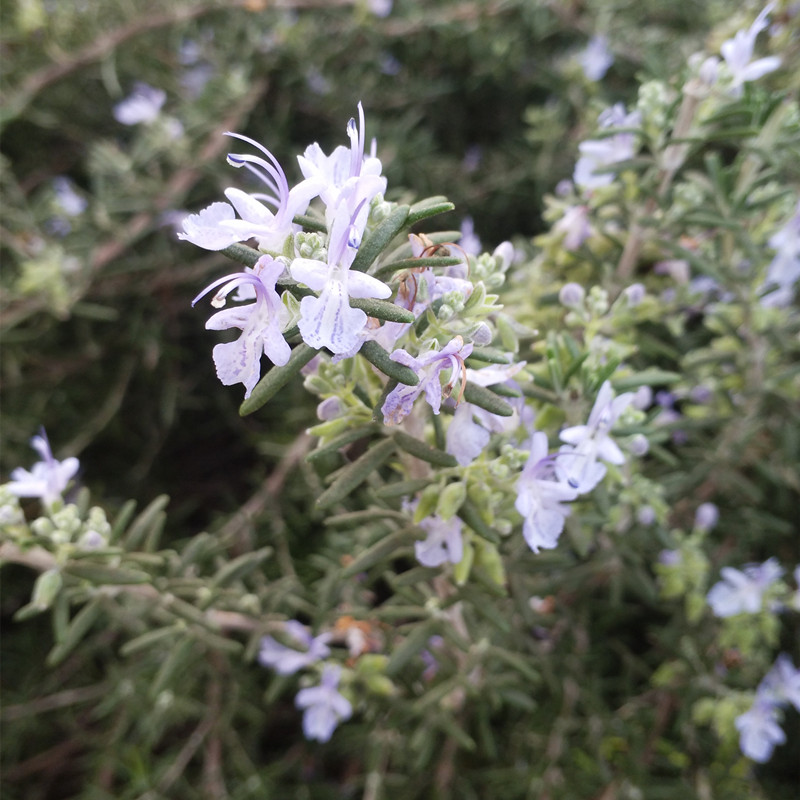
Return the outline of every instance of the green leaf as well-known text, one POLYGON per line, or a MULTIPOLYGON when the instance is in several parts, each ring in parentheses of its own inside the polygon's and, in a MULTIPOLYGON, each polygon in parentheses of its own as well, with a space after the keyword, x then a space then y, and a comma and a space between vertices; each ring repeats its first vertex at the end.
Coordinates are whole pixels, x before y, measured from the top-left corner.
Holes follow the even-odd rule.
POLYGON ((431 620, 426 623, 416 625, 402 643, 393 652, 386 667, 385 674, 392 679, 417 655, 425 648, 430 637, 439 630, 440 624, 438 620, 431 620))
POLYGON ((494 544, 500 544, 500 535, 488 526, 471 500, 467 499, 462 504, 458 512, 458 516, 480 537, 494 544))
POLYGON ((150 575, 144 571, 113 567, 102 564, 88 564, 82 561, 78 563, 72 562, 64 566, 63 572, 73 577, 90 582, 97 585, 131 585, 147 583, 150 581, 150 575))
POLYGON ((375 496, 384 499, 388 499, 405 496, 411 496, 424 489, 431 483, 431 478, 420 478, 410 480, 397 482, 389 484, 375 491, 375 496))
POLYGON ((327 455, 360 439, 364 438, 373 434, 380 430, 380 426, 373 424, 367 424, 346 431, 338 436, 323 444, 318 445, 316 449, 308 454, 305 458, 306 461, 312 463, 327 455))
POLYGON ((407 224, 409 208, 406 204, 396 207, 362 242, 350 268, 364 272, 368 269, 392 240, 407 224))
POLYGON ((432 447, 426 443, 399 430, 395 430, 392 434, 392 438, 396 441, 398 446, 408 453, 419 459, 438 466, 449 467, 453 467, 457 466, 457 461, 453 456, 439 449, 432 447))
POLYGON ((245 553, 229 562, 219 569, 211 581, 210 588, 221 588, 244 578, 259 567, 268 558, 273 554, 273 547, 265 547, 253 552, 245 553))
POLYGON ((120 649, 121 655, 125 657, 132 655, 143 650, 158 646, 161 653, 165 648, 161 647, 162 643, 172 644, 177 636, 185 630, 185 626, 182 622, 165 627, 161 627, 147 632, 125 643, 120 649))
POLYGON ((464 400, 480 407, 494 414, 505 417, 509 417, 513 415, 513 409, 495 393, 486 387, 481 386, 473 382, 467 381, 464 390, 464 400))
POLYGON ((126 550, 133 551, 142 549, 144 543, 154 526, 158 525, 169 500, 168 495, 160 495, 151 502, 136 518, 126 533, 124 542, 126 550))
POLYGON ((312 216, 304 215, 295 215, 293 219, 294 223, 299 225, 306 230, 322 233, 327 233, 327 228, 324 221, 312 216))
POLYGON ((395 451, 396 445, 393 439, 387 438, 372 447, 354 462, 341 470, 339 475, 333 483, 316 501, 317 508, 324 509, 340 501, 364 481, 387 460, 392 456, 395 451))
POLYGON ((404 323, 413 323, 416 319, 412 312, 393 303, 384 300, 364 298, 351 298, 349 306, 363 310, 368 316, 386 321, 404 323))
POLYGON ((455 210, 455 205, 449 201, 443 196, 434 196, 422 200, 412 206, 408 214, 407 225, 412 226, 420 221, 442 213, 446 213, 455 210))
POLYGON ((418 528, 409 526, 382 537, 365 551, 358 555, 341 573, 343 578, 347 578, 370 569, 392 555, 416 541, 421 532, 418 528))
POLYGON ((506 365, 510 364, 510 360, 506 353, 498 349, 489 347, 473 347, 472 353, 466 360, 467 366, 475 366, 470 362, 475 361, 481 362, 506 365))
POLYGON ((75 616, 70 623, 63 640, 52 649, 48 655, 46 662, 48 666, 55 666, 63 661, 81 641, 101 615, 103 598, 96 597, 84 606, 75 616))
POLYGON ((682 378, 679 373, 663 370, 656 368, 649 368, 628 377, 612 380, 612 386, 618 392, 634 390, 642 386, 662 385, 676 382, 682 378))
POLYGON ((387 352, 377 342, 370 340, 364 342, 359 352, 368 361, 385 374, 403 384, 414 386, 419 383, 419 379, 412 369, 396 362, 392 360, 387 352))
POLYGON ((218 252, 247 267, 253 268, 257 262, 264 254, 257 250, 246 245, 235 243, 218 252))
POLYGON ((252 394, 241 405, 239 411, 240 416, 246 416, 257 410, 278 393, 307 364, 311 361, 318 351, 303 343, 294 348, 287 364, 280 366, 273 366, 254 388, 252 394))

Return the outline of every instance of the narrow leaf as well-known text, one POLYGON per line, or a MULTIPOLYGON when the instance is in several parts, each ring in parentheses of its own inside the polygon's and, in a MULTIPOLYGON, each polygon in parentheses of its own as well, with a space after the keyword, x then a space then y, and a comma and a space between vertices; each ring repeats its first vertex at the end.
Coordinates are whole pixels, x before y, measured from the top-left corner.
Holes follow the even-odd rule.
POLYGON ((474 347, 471 354, 466 360, 467 366, 473 366, 472 361, 487 363, 501 364, 506 365, 510 363, 509 357, 502 351, 498 349, 489 347, 474 347))
POLYGON ((441 196, 426 199, 412 206, 408 215, 407 224, 411 226, 422 220, 436 215, 455 210, 455 205, 441 196))
POLYGON ((132 551, 139 550, 155 524, 157 524, 159 518, 169 501, 168 495, 161 495, 153 500, 136 518, 125 535, 125 546, 127 550, 132 551))
POLYGON ((363 272, 367 270, 391 241, 407 224, 409 208, 406 204, 396 207, 362 242, 350 268, 363 272))
POLYGON ((387 438, 371 448, 354 462, 343 469, 338 477, 334 482, 316 501, 316 506, 322 510, 340 501, 364 481, 387 460, 391 457, 395 450, 396 445, 393 439, 387 438))
POLYGON ((382 280, 391 275, 399 271, 429 267, 433 268, 442 267, 456 266, 463 263, 463 258, 448 256, 430 256, 426 257, 411 257, 395 261, 381 266, 373 272, 375 277, 382 280))
POLYGON ((120 653, 126 657, 141 651, 152 647, 161 646, 162 642, 168 642, 170 646, 174 641, 178 633, 186 629, 182 622, 166 627, 158 628, 147 632, 125 643, 120 649, 120 653))
POLYGON ((416 318, 412 312, 388 301, 378 299, 360 298, 351 298, 349 306, 363 310, 368 316, 387 321, 405 323, 413 323, 416 318))
POLYGON ((265 547, 256 551, 243 554, 224 565, 214 576, 211 582, 211 588, 217 588, 224 587, 244 578, 259 567, 268 558, 273 554, 273 547, 265 547))
POLYGON ((47 665, 52 667, 62 662, 83 639, 100 616, 102 599, 98 597, 86 604, 75 616, 70 623, 63 640, 50 651, 46 661, 47 665))
POLYGON ((412 369, 396 362, 392 360, 387 352, 376 342, 371 340, 363 343, 359 353, 364 356, 367 360, 385 374, 403 384, 414 386, 419 383, 419 379, 412 369))
POLYGON ((63 569, 64 573, 76 578, 88 581, 97 585, 122 585, 149 583, 150 575, 143 571, 119 568, 100 564, 88 564, 84 562, 67 564, 63 569))
POLYGON ((243 244, 235 243, 219 251, 224 255, 233 260, 247 267, 253 268, 259 259, 264 254, 255 249, 243 244))
POLYGON ((378 431, 379 427, 374 424, 367 424, 348 430, 336 437, 325 443, 320 445, 306 456, 305 460, 312 463, 326 455, 374 433, 378 431))
POLYGON ((375 491, 375 495, 382 499, 388 499, 405 496, 411 496, 424 489, 431 483, 431 479, 427 478, 415 479, 388 484, 375 491))
POLYGON ((477 509, 471 501, 467 498, 461 506, 457 515, 479 536, 494 544, 500 544, 500 536, 491 528, 485 522, 477 509))
POLYGON ((416 625, 398 648, 392 654, 385 670, 385 674, 390 678, 394 677, 416 656, 425 648, 429 639, 440 627, 438 620, 432 620, 428 622, 416 625))
POLYGON ((407 547, 415 541, 420 532, 416 527, 406 527, 381 538, 365 551, 356 557, 341 573, 343 578, 347 578, 370 569, 403 548, 407 547))
POLYGON ((240 416, 247 416, 260 408, 281 390, 307 364, 311 361, 318 351, 303 343, 294 348, 287 364, 280 366, 273 366, 254 388, 252 394, 241 405, 239 410, 240 416))
POLYGON ((478 406, 492 413, 500 416, 509 417, 514 413, 512 407, 510 406, 496 394, 489 389, 473 382, 467 381, 464 391, 464 399, 468 402, 478 406))
POLYGON ((457 466, 457 461, 453 456, 401 431, 395 430, 392 435, 398 446, 408 453, 419 459, 438 466, 449 467, 453 467, 457 466))

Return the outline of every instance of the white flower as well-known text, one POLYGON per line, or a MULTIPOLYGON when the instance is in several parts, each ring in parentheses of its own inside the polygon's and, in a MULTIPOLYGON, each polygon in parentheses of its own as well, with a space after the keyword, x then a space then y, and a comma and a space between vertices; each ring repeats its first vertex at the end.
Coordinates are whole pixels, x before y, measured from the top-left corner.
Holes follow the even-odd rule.
POLYGON ((715 584, 707 594, 707 600, 716 616, 724 618, 743 613, 757 613, 762 610, 764 593, 784 572, 774 557, 759 565, 755 564, 747 565, 741 570, 729 567, 721 568, 723 580, 715 584))
POLYGON ((765 763, 771 756, 775 745, 784 743, 786 739, 785 734, 778 723, 778 708, 770 703, 761 701, 758 697, 751 709, 736 718, 735 725, 740 734, 740 747, 744 755, 759 763, 765 763))
POLYGON ((41 456, 43 460, 34 464, 30 472, 20 467, 11 472, 11 481, 5 486, 11 493, 19 497, 39 497, 46 505, 59 499, 71 479, 79 469, 79 462, 77 458, 71 457, 60 462, 53 458, 48 439, 42 427, 41 435, 32 437, 31 444, 41 456))
MULTIPOLYGON (((628 160, 633 157, 637 149, 635 133, 631 132, 621 132, 602 139, 584 141, 578 146, 581 155, 576 164, 573 176, 573 182, 583 189, 593 189, 613 183, 614 173, 607 168, 619 162, 628 160)), ((613 128, 629 128, 638 126, 641 118, 638 110, 627 114, 622 103, 602 111, 598 121, 601 130, 613 128)))
POLYGON ((616 397, 609 381, 605 381, 599 391, 594 405, 586 424, 570 427, 561 431, 560 436, 561 440, 568 443, 560 449, 556 468, 560 476, 582 494, 592 490, 606 473, 605 466, 597 463, 597 459, 616 465, 624 463, 625 456, 609 434, 621 414, 634 400, 634 393, 625 393, 616 397))
POLYGON ((720 51, 733 77, 732 90, 735 95, 740 94, 744 83, 755 80, 779 68, 781 61, 780 57, 773 56, 759 59, 752 61, 754 46, 758 34, 768 26, 767 16, 775 4, 771 3, 763 9, 749 29, 737 32, 733 39, 726 40, 721 46, 720 51))
POLYGON ((296 708, 305 709, 303 720, 303 731, 307 739, 327 742, 340 721, 349 719, 352 714, 352 704, 337 691, 341 670, 337 665, 325 665, 319 686, 302 689, 297 695, 295 701, 296 708))
POLYGON ((555 547, 563 528, 565 519, 570 513, 570 508, 563 504, 576 498, 578 494, 576 489, 564 482, 557 480, 553 470, 553 458, 548 456, 548 445, 546 433, 536 431, 532 437, 530 455, 517 483, 517 497, 515 504, 517 511, 524 517, 523 533, 525 540, 534 553, 538 553, 540 548, 550 549, 555 547))
POLYGON ((294 620, 290 620, 284 623, 284 629, 293 641, 297 643, 298 647, 287 647, 270 636, 262 637, 258 659, 261 666, 270 667, 283 676, 292 674, 326 657, 330 654, 328 643, 333 636, 329 633, 323 633, 313 638, 304 625, 294 620))
POLYGON ((113 112, 115 119, 122 124, 131 126, 136 124, 153 122, 159 115, 161 109, 166 99, 166 94, 163 90, 157 89, 144 83, 137 83, 129 96, 114 106, 113 112))
POLYGON ((579 63, 587 79, 591 81, 599 81, 604 77, 608 69, 614 62, 614 57, 608 48, 608 39, 602 35, 597 35, 592 37, 584 51, 578 57, 579 63))

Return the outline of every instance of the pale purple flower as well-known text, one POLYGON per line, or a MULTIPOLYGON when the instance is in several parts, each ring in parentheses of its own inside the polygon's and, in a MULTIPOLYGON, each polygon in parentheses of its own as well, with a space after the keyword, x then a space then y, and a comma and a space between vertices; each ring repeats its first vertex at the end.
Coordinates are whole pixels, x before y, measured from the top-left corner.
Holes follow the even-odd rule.
POLYGON ((75 185, 67 176, 58 176, 52 179, 52 186, 55 196, 56 203, 60 211, 66 215, 71 217, 78 216, 84 212, 87 206, 87 200, 75 190, 75 185))
POLYGON ((310 634, 305 626, 294 620, 289 620, 283 624, 284 630, 297 647, 289 647, 277 641, 271 636, 262 637, 258 658, 260 665, 273 669, 281 675, 293 674, 299 670, 307 667, 327 657, 331 653, 328 644, 332 637, 332 633, 323 633, 315 637, 310 634))
POLYGON ((599 391, 595 402, 586 424, 570 427, 561 431, 560 439, 568 444, 561 447, 556 467, 561 477, 582 494, 592 490, 606 473, 605 465, 597 463, 597 459, 616 465, 623 464, 626 458, 610 434, 613 427, 622 413, 634 401, 634 394, 629 392, 616 397, 609 381, 605 381, 599 391))
POLYGON ((428 534, 425 540, 415 542, 414 548, 416 557, 420 564, 427 567, 437 567, 445 563, 458 564, 463 556, 462 523, 461 519, 455 516, 445 522, 439 515, 431 515, 420 521, 417 525, 428 534))
MULTIPOLYGON (((491 433, 500 433, 518 428, 519 422, 519 415, 515 413, 512 417, 502 417, 468 402, 460 402, 457 407, 446 433, 446 451, 455 457, 460 466, 467 466, 481 453, 488 443, 491 433)), ((526 362, 522 361, 511 365, 494 365, 478 370, 466 369, 466 380, 480 386, 487 386, 506 383, 524 367, 526 362)))
POLYGON ((778 708, 772 703, 763 701, 757 694, 756 700, 750 710, 739 716, 735 720, 736 729, 740 732, 740 748, 744 755, 759 763, 764 763, 769 760, 776 745, 783 744, 786 740, 785 734, 778 723, 778 708))
POLYGON ((301 171, 307 181, 313 181, 315 186, 320 185, 319 195, 326 208, 326 218, 329 223, 341 203, 342 196, 346 191, 351 212, 363 202, 368 207, 372 199, 386 190, 386 179, 381 176, 382 164, 375 154, 375 144, 373 140, 371 154, 365 157, 365 119, 362 103, 358 102, 358 125, 352 117, 347 125, 347 133, 350 140, 350 147, 339 146, 327 157, 317 143, 310 145, 298 159, 301 171))
POLYGON ((523 536, 533 552, 538 553, 541 548, 549 549, 554 548, 563 529, 565 519, 570 513, 570 507, 564 504, 578 497, 577 490, 563 481, 558 480, 553 468, 553 457, 548 455, 548 443, 546 434, 542 432, 535 432, 532 437, 530 454, 517 483, 517 497, 514 505, 524 519, 523 528, 523 536))
POLYGON ((274 252, 281 252, 286 238, 300 228, 293 223, 293 218, 307 209, 309 203, 323 187, 323 182, 315 179, 303 181, 290 190, 284 171, 270 151, 248 137, 228 131, 227 135, 244 141, 261 151, 266 158, 247 154, 228 154, 228 163, 237 168, 244 167, 259 178, 266 186, 269 192, 249 194, 237 188, 229 188, 224 191, 230 203, 216 202, 194 215, 187 217, 183 224, 184 232, 177 237, 209 250, 220 250, 234 243, 256 238, 261 249, 274 252))
POLYGON ((30 471, 20 468, 13 469, 10 476, 11 480, 5 487, 16 497, 36 497, 41 499, 45 504, 49 504, 60 498, 70 481, 79 469, 79 462, 77 458, 72 457, 59 461, 54 458, 44 428, 41 428, 40 435, 32 437, 31 446, 42 456, 42 461, 35 463, 30 471))
POLYGON ((608 48, 608 39, 603 35, 596 35, 591 38, 586 48, 578 56, 579 63, 587 79, 591 81, 599 81, 604 77, 608 69, 614 62, 614 57, 608 48))
POLYGON ((293 278, 319 293, 318 297, 307 296, 301 299, 299 328, 304 342, 313 348, 327 347, 334 355, 353 356, 361 347, 367 316, 365 312, 350 306, 349 298, 388 298, 392 290, 381 281, 362 272, 349 270, 358 250, 366 219, 366 208, 362 202, 351 216, 347 202, 343 201, 337 209, 330 229, 326 263, 315 259, 296 258, 289 267, 293 278))
POLYGON ((782 228, 777 231, 769 240, 769 245, 776 253, 768 268, 766 277, 762 289, 768 292, 761 300, 762 305, 769 306, 785 306, 792 302, 793 294, 793 285, 800 277, 800 203, 798 203, 795 213, 782 228))
POLYGON ((783 705, 790 704, 800 711, 800 669, 794 667, 791 657, 785 653, 780 653, 773 666, 764 678, 758 688, 758 694, 763 698, 777 705, 783 705))
POLYGON ((213 315, 206 323, 206 330, 242 329, 242 334, 237 340, 216 345, 212 351, 218 377, 224 385, 243 383, 246 389, 245 398, 249 397, 260 376, 260 361, 262 353, 278 366, 286 364, 291 354, 291 349, 281 333, 289 320, 289 314, 275 288, 277 281, 284 269, 283 264, 264 254, 251 271, 230 274, 211 283, 193 300, 192 305, 209 292, 221 286, 211 303, 218 307, 224 306, 228 293, 245 284, 251 286, 256 294, 254 303, 221 310, 213 315))
POLYGON ((708 502, 700 505, 696 511, 694 521, 694 528, 702 531, 709 531, 715 527, 719 519, 719 508, 713 503, 708 502))
MULTIPOLYGON (((626 131, 601 139, 584 141, 579 146, 580 156, 576 164, 573 176, 574 183, 584 189, 592 189, 612 184, 615 175, 607 168, 619 162, 631 159, 636 152, 637 146, 635 133, 626 131)), ((615 128, 633 128, 640 124, 640 115, 638 111, 627 113, 621 103, 603 111, 598 120, 600 130, 607 130, 615 128)))
POLYGON ((576 251, 591 235, 591 227, 589 222, 588 207, 584 205, 577 205, 568 208, 561 219, 553 227, 554 232, 564 234, 562 242, 565 249, 569 251, 576 251))
POLYGON ((757 613, 762 610, 764 594, 775 581, 783 574, 783 570, 775 558, 770 558, 761 565, 755 564, 746 565, 742 571, 731 567, 722 567, 721 572, 723 580, 715 584, 708 593, 706 598, 715 615, 722 618, 734 616, 741 613, 757 613))
POLYGON ((420 380, 415 387, 400 383, 389 393, 382 407, 385 425, 399 424, 411 411, 415 400, 423 392, 434 413, 439 414, 443 393, 439 376, 443 370, 450 369, 450 375, 444 396, 448 396, 462 375, 464 368, 464 361, 471 353, 474 346, 470 343, 465 344, 461 336, 457 336, 440 350, 430 350, 416 357, 412 356, 403 349, 397 349, 390 355, 391 359, 413 370, 420 380))
POLYGON ((348 720, 352 714, 352 704, 337 691, 342 668, 329 664, 324 667, 320 685, 300 690, 295 699, 296 708, 304 709, 303 722, 303 731, 307 739, 327 742, 340 721, 348 720))
POLYGON ((459 245, 467 254, 478 255, 481 251, 481 243, 480 239, 476 234, 474 228, 474 223, 472 218, 468 216, 462 220, 461 227, 461 237, 459 241, 459 245))
POLYGON ((752 60, 757 35, 768 26, 767 16, 771 11, 774 4, 770 3, 762 11, 748 29, 737 32, 733 39, 726 40, 721 46, 720 51, 733 77, 732 90, 736 95, 740 94, 744 83, 755 80, 779 68, 781 61, 779 57, 773 56, 752 60))
POLYGON ((559 294, 559 300, 561 304, 568 308, 575 308, 583 305, 585 297, 585 291, 580 284, 573 282, 569 282, 561 287, 559 294))
POLYGON ((113 113, 116 120, 122 124, 130 126, 142 123, 151 123, 159 116, 161 108, 166 100, 166 94, 163 90, 157 89, 144 83, 137 83, 129 96, 114 106, 113 113))

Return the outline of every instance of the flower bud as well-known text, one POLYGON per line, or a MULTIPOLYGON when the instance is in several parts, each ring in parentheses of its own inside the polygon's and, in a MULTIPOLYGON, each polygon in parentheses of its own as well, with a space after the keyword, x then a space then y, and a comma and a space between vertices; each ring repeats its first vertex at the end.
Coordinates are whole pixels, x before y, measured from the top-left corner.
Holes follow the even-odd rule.
POLYGON ((708 502, 702 504, 697 508, 694 521, 694 527, 698 530, 706 532, 715 527, 719 518, 719 511, 717 506, 712 503, 708 502))
POLYGON ((31 605, 40 610, 46 610, 51 606, 63 585, 63 579, 61 573, 58 569, 51 569, 42 573, 37 579, 34 586, 31 602, 31 605))
POLYGON ((559 300, 561 304, 568 308, 575 308, 581 306, 585 298, 585 291, 581 285, 571 282, 564 285, 559 292, 559 300))

